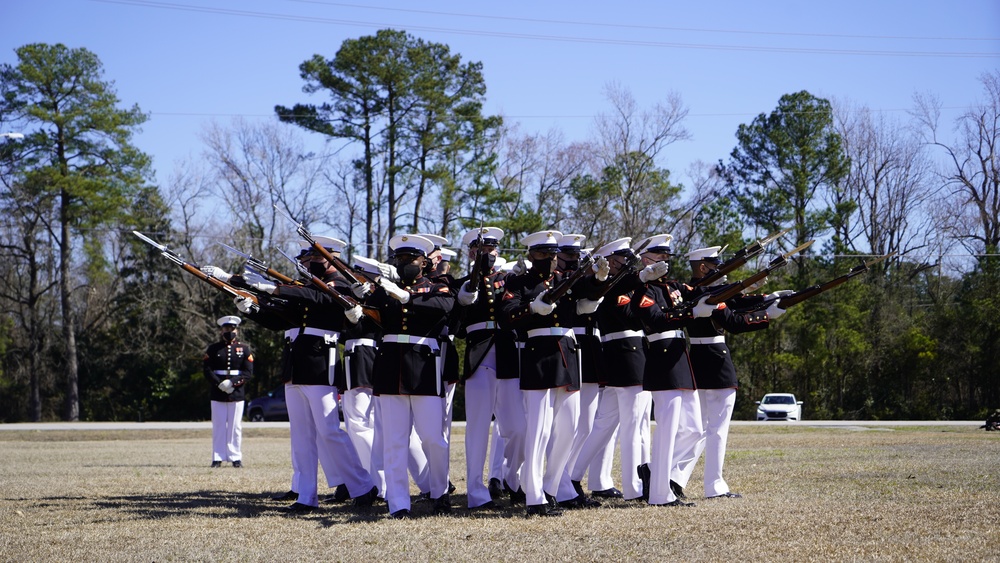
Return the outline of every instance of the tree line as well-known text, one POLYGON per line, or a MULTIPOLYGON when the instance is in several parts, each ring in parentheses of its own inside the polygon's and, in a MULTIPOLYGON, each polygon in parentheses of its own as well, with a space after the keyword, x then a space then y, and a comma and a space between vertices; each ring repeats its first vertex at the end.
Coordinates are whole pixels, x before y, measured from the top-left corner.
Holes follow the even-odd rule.
MULTIPOLYGON (((205 124, 200 156, 180 165, 162 186, 153 179, 151 158, 134 146, 133 137, 148 117, 137 105, 124 108, 95 53, 58 44, 28 44, 15 50, 16 62, 0 65, 0 130, 24 133, 0 139, 0 310, 0 421, 207 419, 207 387, 201 377, 202 350, 217 337, 213 319, 234 312, 230 298, 177 268, 129 233, 134 229, 151 235, 191 262, 240 270, 243 260, 214 243, 223 242, 291 274, 280 252, 295 248, 294 227, 280 215, 287 212, 313 232, 349 240, 350 251, 382 259, 389 237, 400 232, 436 233, 457 240, 467 229, 487 223, 507 231, 505 257, 516 260, 521 236, 547 227, 586 235, 592 246, 621 237, 670 232, 679 252, 719 244, 729 254, 767 234, 787 230, 768 250, 778 254, 812 240, 818 242, 771 277, 764 290, 801 289, 837 277, 868 259, 890 256, 847 284, 791 309, 768 330, 729 337, 740 379, 736 417, 751 418, 754 400, 769 391, 795 392, 804 402, 806 418, 915 419, 983 418, 1000 404, 1000 325, 995 314, 1000 283, 1000 71, 981 76, 981 95, 952 123, 942 121, 940 103, 930 94, 917 95, 907 117, 890 117, 849 101, 821 99, 804 90, 783 95, 774 108, 739 126, 731 154, 685 171, 686 183, 662 165, 674 144, 690 138, 682 95, 673 92, 651 107, 640 107, 625 86, 606 85, 607 110, 596 117, 593 138, 568 143, 559 131, 528 132, 500 115, 485 115, 486 83, 482 65, 403 31, 384 30, 344 42, 332 58, 317 55, 301 64, 303 100, 276 100, 274 121, 205 124), (308 150, 306 140, 335 139, 344 150, 308 150)), ((280 337, 250 324, 242 331, 256 351, 258 373, 248 393, 255 397, 279 384, 280 337)), ((689 274, 681 255, 671 269, 682 281, 689 274)), ((769 256, 729 278, 752 274, 769 256)))

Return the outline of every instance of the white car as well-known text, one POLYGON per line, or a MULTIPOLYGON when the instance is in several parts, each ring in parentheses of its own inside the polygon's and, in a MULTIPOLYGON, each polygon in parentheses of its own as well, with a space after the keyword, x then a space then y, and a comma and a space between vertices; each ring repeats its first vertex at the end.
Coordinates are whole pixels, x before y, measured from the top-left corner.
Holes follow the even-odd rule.
POLYGON ((756 402, 757 406, 756 417, 758 421, 765 420, 776 420, 799 421, 802 419, 802 401, 796 401, 794 394, 784 393, 769 393, 764 396, 762 400, 756 402))

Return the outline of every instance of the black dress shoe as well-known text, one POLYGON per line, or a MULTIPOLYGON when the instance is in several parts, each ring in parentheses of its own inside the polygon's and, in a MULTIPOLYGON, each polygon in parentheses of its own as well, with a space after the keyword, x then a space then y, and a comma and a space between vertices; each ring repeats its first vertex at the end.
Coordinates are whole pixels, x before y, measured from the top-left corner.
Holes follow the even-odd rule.
POLYGON ((210 467, 213 468, 217 468, 221 467, 222 463, 221 461, 213 461, 210 467))
POLYGON ((279 501, 294 501, 298 499, 298 494, 294 491, 290 490, 286 492, 272 497, 271 498, 272 500, 279 501))
POLYGON ((696 504, 692 502, 685 502, 679 499, 676 499, 673 501, 665 504, 664 506, 692 507, 696 506, 696 504))
POLYGON ((651 476, 651 471, 648 464, 644 464, 637 466, 637 472, 642 484, 642 494, 641 498, 647 500, 649 499, 650 482, 651 476))
POLYGON ((346 484, 341 484, 336 487, 333 498, 337 502, 345 502, 352 497, 351 496, 346 484))
POLYGON ((553 508, 546 504, 541 505, 533 505, 527 506, 527 510, 526 512, 527 516, 563 516, 563 510, 557 507, 553 508))
POLYGON ((392 513, 390 515, 391 518, 399 520, 404 519, 409 519, 413 517, 410 511, 406 509, 402 509, 392 513))
POLYGON ((511 505, 525 504, 526 500, 526 495, 521 487, 520 487, 515 491, 510 488, 508 484, 504 481, 503 485, 505 490, 508 494, 510 501, 511 505))
POLYGON ((319 508, 312 506, 296 502, 291 505, 283 508, 281 510, 286 513, 295 514, 300 514, 309 513, 317 510, 319 508))
POLYGON ((558 508, 559 504, 554 496, 543 492, 545 498, 547 503, 550 508, 558 508))
POLYGON ((445 494, 434 500, 434 504, 433 513, 436 515, 445 515, 453 513, 449 494, 445 494))
POLYGON ((595 497, 606 498, 623 498, 623 493, 619 489, 612 487, 613 488, 597 491, 592 491, 591 495, 595 497))
POLYGON ((491 500, 497 500, 503 497, 504 491, 502 483, 500 479, 495 478, 491 478, 488 485, 488 489, 491 500))
POLYGON ((497 509, 498 505, 492 500, 490 500, 483 504, 469 508, 472 510, 497 509))
POLYGON ((420 493, 414 502, 417 503, 429 502, 431 500, 430 493, 428 492, 422 492, 424 493, 420 493))
POLYGON ((730 491, 722 494, 709 497, 705 497, 709 499, 722 498, 742 498, 742 494, 734 493, 730 491))
POLYGON ((378 491, 377 486, 373 486, 367 493, 354 498, 354 507, 369 507, 373 505, 378 496, 378 491))
POLYGON ((602 503, 594 499, 587 497, 584 493, 575 498, 567 501, 559 502, 558 504, 561 508, 570 509, 597 508, 601 506, 602 503))
POLYGON ((578 495, 584 495, 585 491, 583 490, 582 485, 580 481, 575 481, 571 480, 571 483, 578 495))
POLYGON ((687 498, 683 491, 683 488, 679 484, 672 480, 670 480, 669 484, 672 491, 676 498, 682 500, 686 500, 687 498))
POLYGON ((456 491, 456 487, 449 479, 448 494, 452 494, 456 491))
POLYGON ((235 460, 237 461, 233 461, 232 464, 233 468, 242 468, 242 464, 240 460, 235 460))

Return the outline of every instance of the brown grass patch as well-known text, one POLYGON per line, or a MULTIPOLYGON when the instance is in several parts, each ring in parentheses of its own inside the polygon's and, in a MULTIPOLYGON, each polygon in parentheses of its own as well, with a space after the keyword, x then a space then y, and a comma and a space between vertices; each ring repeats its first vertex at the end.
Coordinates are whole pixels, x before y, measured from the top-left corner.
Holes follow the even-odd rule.
POLYGON ((522 507, 470 513, 465 507, 463 428, 454 429, 451 478, 458 487, 453 517, 429 517, 430 505, 414 504, 417 519, 399 522, 388 519, 384 503, 361 513, 345 505, 324 505, 322 511, 302 517, 285 517, 268 497, 289 487, 288 430, 246 428, 244 442, 245 469, 210 469, 210 433, 196 430, 2 432, 0 442, 0 561, 145 560, 521 561, 722 560, 1000 560, 1000 436, 969 427, 901 427, 857 431, 823 426, 733 426, 726 468, 727 481, 744 499, 702 499, 699 473, 687 487, 695 508, 668 508, 613 501, 598 509, 568 512, 563 518, 524 518, 522 507))

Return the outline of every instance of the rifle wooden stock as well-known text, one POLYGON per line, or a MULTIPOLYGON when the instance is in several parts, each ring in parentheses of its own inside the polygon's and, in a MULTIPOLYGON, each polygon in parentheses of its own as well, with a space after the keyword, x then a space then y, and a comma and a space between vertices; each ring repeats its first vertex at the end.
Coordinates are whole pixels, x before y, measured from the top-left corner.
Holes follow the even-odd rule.
POLYGON ((706 286, 720 279, 729 273, 743 266, 751 259, 762 253, 767 245, 771 242, 784 235, 788 231, 780 231, 780 232, 769 235, 760 241, 757 241, 737 251, 732 258, 722 263, 716 271, 700 280, 694 284, 695 287, 706 286))
POLYGON ((821 284, 818 284, 796 292, 790 295, 780 298, 778 306, 783 309, 790 307, 822 293, 828 291, 845 283, 851 278, 868 271, 868 265, 862 264, 852 269, 847 273, 834 279, 821 284))
POLYGON ((555 286, 545 293, 541 300, 548 304, 553 304, 568 292, 577 281, 587 274, 593 264, 593 260, 588 258, 569 276, 564 278, 555 286))
POLYGON ((718 304, 728 300, 740 294, 749 287, 767 278, 771 273, 787 264, 787 258, 783 256, 779 256, 770 263, 762 270, 745 279, 726 286, 724 290, 714 294, 706 300, 706 304, 718 304))
POLYGON ((175 261, 181 268, 216 288, 231 295, 243 297, 251 300, 256 305, 260 305, 257 296, 252 293, 238 289, 216 278, 209 276, 196 267, 179 259, 175 261))
POLYGON ((300 267, 299 272, 307 276, 314 285, 332 297, 335 302, 346 310, 351 309, 359 304, 362 308, 362 313, 373 321, 377 325, 381 327, 381 316, 380 312, 377 308, 367 305, 362 304, 352 297, 342 294, 331 287, 321 279, 311 274, 304 268, 300 267))

